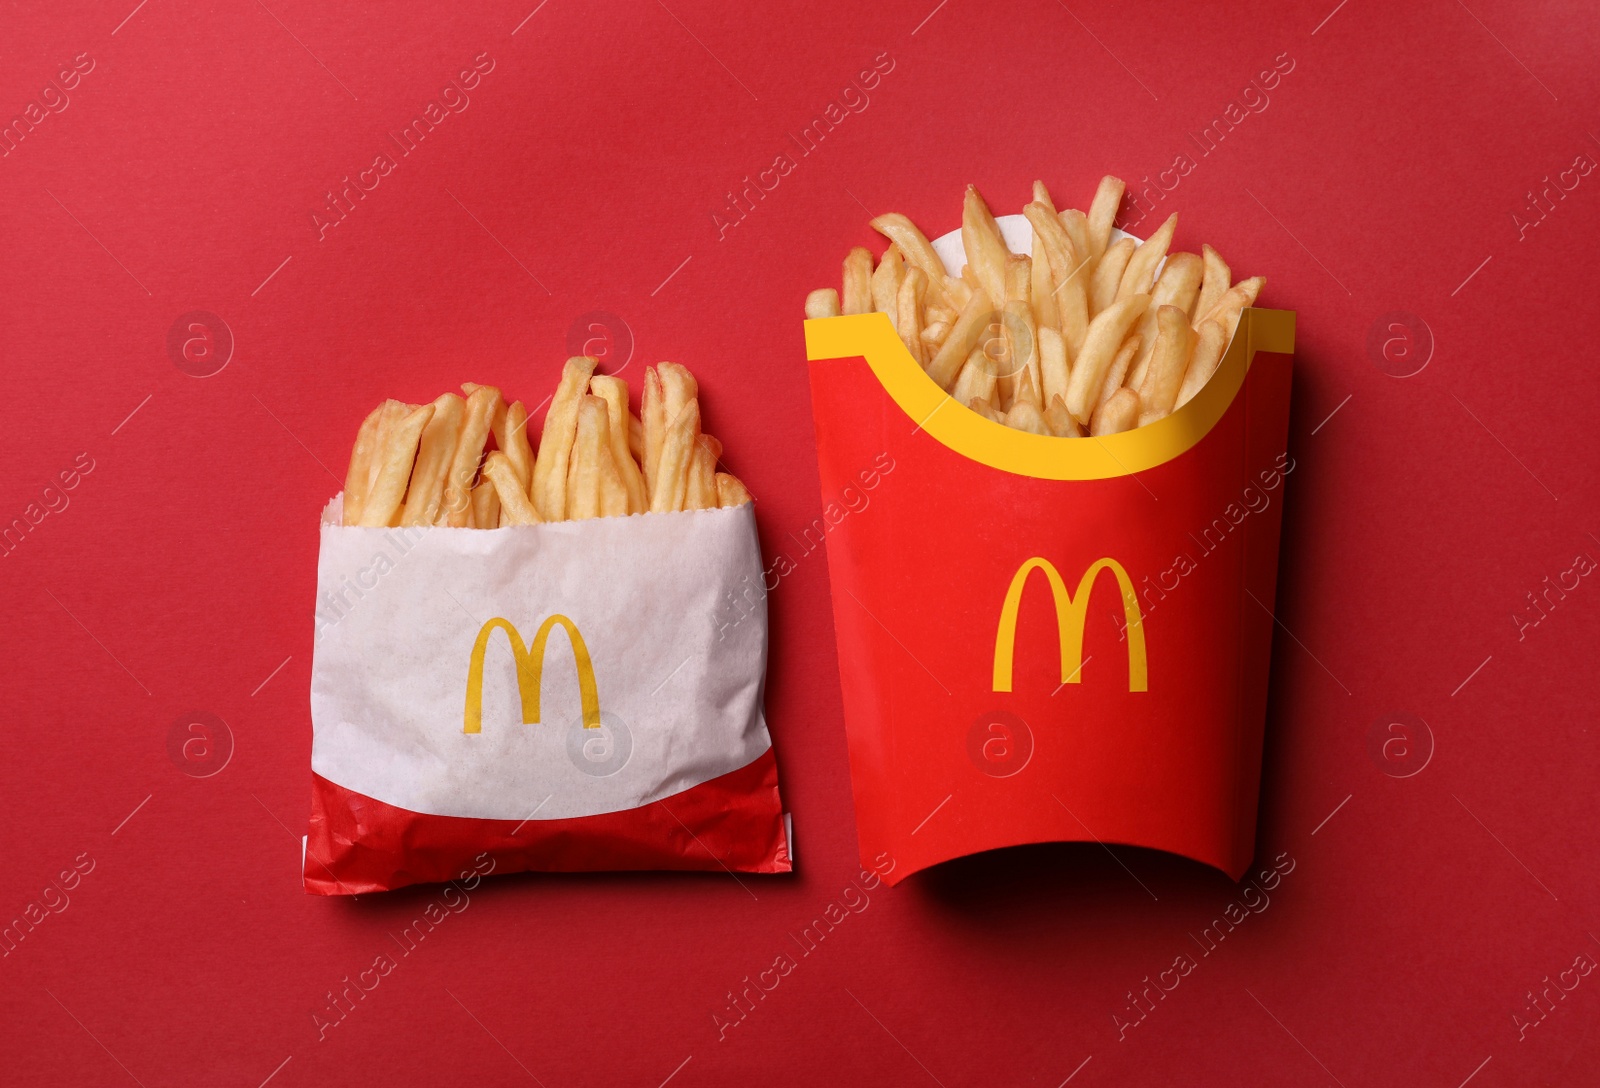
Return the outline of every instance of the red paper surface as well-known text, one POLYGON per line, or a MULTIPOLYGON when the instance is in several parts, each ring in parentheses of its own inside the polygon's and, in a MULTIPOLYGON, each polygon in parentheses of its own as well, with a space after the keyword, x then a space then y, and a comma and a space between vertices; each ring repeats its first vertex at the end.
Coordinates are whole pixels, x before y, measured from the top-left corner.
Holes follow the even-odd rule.
POLYGON ((1595 13, 1585 6, 1253 4, 1189 11, 1127 3, 585 6, 197 4, 9 8, 0 30, 0 117, 37 103, 43 121, 0 162, 0 293, 6 318, 0 519, 44 514, 0 560, 6 730, 0 916, 42 918, 0 965, 0 1067, 12 1084, 634 1083, 1142 1085, 1156 1082, 1387 1085, 1586 1084, 1600 1055, 1600 977, 1570 971, 1578 955, 1600 956, 1593 714, 1600 589, 1571 570, 1580 552, 1598 558, 1592 296, 1600 175, 1570 169, 1600 133, 1595 13), (902 210, 935 234, 957 226, 961 186, 975 181, 999 210, 1020 208, 1035 176, 1080 205, 1103 172, 1177 186, 1150 214, 1182 209, 1177 245, 1217 244, 1239 273, 1269 276, 1262 304, 1298 312, 1291 450, 1254 887, 1151 851, 1043 846, 951 864, 888 888, 859 872, 823 549, 803 542, 821 508, 799 310, 879 211, 902 210), (662 358, 689 363, 704 386, 707 423, 757 497, 764 548, 794 566, 773 588, 768 714, 795 830, 796 875, 734 880, 724 873, 518 876, 334 902, 302 893, 298 872, 309 790, 309 678, 317 511, 334 489, 361 413, 386 394, 418 399, 473 378, 539 401, 594 311, 616 315, 634 347, 625 377, 662 358), (320 241, 311 217, 483 52, 495 68, 320 241), (223 370, 193 341, 196 310, 225 321, 233 349, 223 370), (53 113, 40 91, 81 53, 95 62, 53 113), (718 238, 729 191, 778 182, 718 238), (793 141, 833 102, 840 122, 805 154, 793 141), (882 53, 895 66, 864 92, 845 90, 882 53), (1181 954, 1197 963, 1164 998, 1153 990, 1181 954))

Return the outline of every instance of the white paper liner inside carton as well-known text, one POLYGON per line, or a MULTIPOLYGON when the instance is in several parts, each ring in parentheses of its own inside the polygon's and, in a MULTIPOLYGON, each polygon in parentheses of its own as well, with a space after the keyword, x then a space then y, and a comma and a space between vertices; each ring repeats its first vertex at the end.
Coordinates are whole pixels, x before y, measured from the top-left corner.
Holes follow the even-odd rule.
POLYGON ((313 771, 340 786, 398 807, 426 814, 513 820, 581 817, 639 807, 746 766, 771 746, 762 711, 767 622, 753 507, 628 516, 486 530, 442 528, 362 528, 341 526, 342 500, 336 497, 324 512, 319 560, 317 635, 312 677, 313 771), (564 629, 553 629, 543 659, 539 724, 523 724, 515 660, 504 631, 492 634, 483 661, 481 733, 463 731, 470 654, 486 621, 508 619, 528 644, 551 614, 565 615, 577 627, 591 657, 603 725, 584 729, 577 671, 564 629))

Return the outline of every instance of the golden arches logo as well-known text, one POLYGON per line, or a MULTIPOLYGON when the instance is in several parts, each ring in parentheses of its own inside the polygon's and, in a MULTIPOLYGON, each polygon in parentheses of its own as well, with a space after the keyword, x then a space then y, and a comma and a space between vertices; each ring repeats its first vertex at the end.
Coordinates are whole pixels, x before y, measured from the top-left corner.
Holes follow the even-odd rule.
POLYGON ((1109 557, 1099 559, 1088 568, 1079 582, 1076 595, 1071 594, 1056 567, 1048 559, 1033 557, 1024 562, 1013 577, 1004 601, 996 637, 993 671, 993 691, 1009 693, 1012 689, 1015 634, 1021 599, 1030 574, 1035 570, 1043 570, 1051 589, 1056 612, 1060 648, 1062 684, 1079 683, 1082 666, 1082 646, 1089 601, 1097 576, 1103 570, 1111 570, 1119 584, 1127 627, 1126 632, 1129 660, 1129 692, 1148 691, 1148 666, 1141 611, 1132 581, 1120 563, 1109 557))
POLYGON ((485 622, 477 636, 470 658, 464 714, 464 734, 480 733, 482 728, 482 697, 484 656, 492 634, 498 629, 506 632, 514 658, 522 710, 522 722, 536 725, 540 719, 540 701, 542 670, 547 640, 555 626, 560 625, 567 634, 576 666, 584 728, 597 728, 601 726, 598 692, 591 659, 586 645, 576 625, 564 615, 553 614, 542 623, 530 645, 525 645, 515 625, 500 616, 485 622))

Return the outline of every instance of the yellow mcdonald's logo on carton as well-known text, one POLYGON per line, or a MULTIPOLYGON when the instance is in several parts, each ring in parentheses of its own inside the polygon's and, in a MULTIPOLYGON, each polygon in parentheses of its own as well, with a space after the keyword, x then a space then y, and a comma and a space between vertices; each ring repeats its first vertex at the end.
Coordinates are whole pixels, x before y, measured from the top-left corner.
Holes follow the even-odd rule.
POLYGON ((1148 691, 1148 668, 1142 616, 1133 583, 1123 566, 1111 557, 1102 558, 1090 565, 1079 582, 1076 595, 1071 594, 1056 567, 1046 558, 1034 557, 1024 562, 1013 577, 1003 603, 996 637, 993 670, 993 691, 1010 692, 1012 688, 1015 634, 1021 599, 1030 574, 1035 570, 1043 570, 1051 590, 1058 624, 1062 684, 1079 683, 1082 666, 1082 646, 1089 601, 1097 576, 1103 569, 1112 571, 1119 585, 1126 619, 1130 692, 1148 691))
POLYGON ((601 727, 599 699, 592 662, 586 645, 576 625, 564 615, 554 614, 543 621, 530 645, 525 645, 515 626, 504 618, 496 617, 484 623, 478 634, 470 657, 464 715, 464 734, 480 733, 482 728, 482 697, 484 656, 491 636, 497 628, 507 634, 515 662, 524 724, 537 724, 540 719, 540 699, 542 672, 546 644, 553 628, 559 624, 567 634, 576 666, 584 728, 601 727))

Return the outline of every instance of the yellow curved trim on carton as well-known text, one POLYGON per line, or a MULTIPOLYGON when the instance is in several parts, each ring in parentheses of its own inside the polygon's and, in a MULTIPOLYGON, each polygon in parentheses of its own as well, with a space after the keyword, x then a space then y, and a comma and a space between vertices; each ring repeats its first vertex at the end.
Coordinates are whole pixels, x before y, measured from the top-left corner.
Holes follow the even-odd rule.
POLYGON ((1033 557, 1023 563, 1014 576, 1004 600, 996 637, 993 670, 993 691, 1012 692, 1015 635, 1021 601, 1030 573, 1035 570, 1043 570, 1052 593, 1058 628, 1062 684, 1080 683, 1082 667, 1082 646, 1090 596, 1097 576, 1103 570, 1110 569, 1119 583, 1126 622, 1130 692, 1148 691, 1148 664, 1141 612, 1132 581, 1122 565, 1110 557, 1102 558, 1089 566, 1079 581, 1076 595, 1070 594, 1062 577, 1053 563, 1042 557, 1033 557))
POLYGON ((1256 351, 1291 354, 1294 348, 1295 312, 1252 308, 1244 310, 1234 337, 1210 382, 1184 406, 1158 422, 1118 434, 1089 438, 1061 438, 1036 435, 993 422, 952 399, 911 357, 885 314, 875 313, 806 320, 804 330, 809 361, 864 357, 882 386, 913 424, 950 449, 970 459, 1018 475, 1057 480, 1106 479, 1143 472, 1171 460, 1195 445, 1224 415, 1242 385, 1256 351))
POLYGON ((540 701, 543 664, 547 640, 554 627, 558 624, 567 632, 577 672, 584 728, 601 727, 599 699, 592 662, 586 645, 576 625, 564 615, 554 614, 543 621, 530 645, 525 645, 515 626, 505 618, 497 617, 483 623, 470 656, 464 713, 464 734, 482 733, 482 695, 484 658, 490 637, 498 628, 507 634, 516 667, 523 724, 537 724, 540 719, 540 701))

